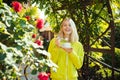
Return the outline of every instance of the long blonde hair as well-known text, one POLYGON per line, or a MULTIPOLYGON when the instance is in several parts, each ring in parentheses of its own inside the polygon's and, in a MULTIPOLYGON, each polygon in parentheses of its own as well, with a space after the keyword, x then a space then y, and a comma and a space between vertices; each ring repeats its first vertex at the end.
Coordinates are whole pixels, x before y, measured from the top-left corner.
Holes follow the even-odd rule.
POLYGON ((74 22, 71 18, 65 18, 62 22, 60 27, 60 31, 59 31, 58 35, 60 38, 64 38, 64 34, 62 30, 63 24, 65 21, 69 21, 69 23, 72 29, 72 34, 71 32, 70 39, 69 38, 70 42, 74 42, 79 41, 79 39, 77 31, 76 26, 74 22))

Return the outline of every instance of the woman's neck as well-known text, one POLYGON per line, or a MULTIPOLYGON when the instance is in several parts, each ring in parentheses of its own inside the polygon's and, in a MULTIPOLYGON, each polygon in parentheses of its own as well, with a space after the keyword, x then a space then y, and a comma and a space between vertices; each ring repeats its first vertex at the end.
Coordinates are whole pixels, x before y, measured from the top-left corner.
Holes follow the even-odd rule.
POLYGON ((69 35, 64 35, 63 37, 65 38, 69 38, 69 35))
POLYGON ((64 37, 63 38, 68 41, 69 41, 69 35, 64 35, 64 37))

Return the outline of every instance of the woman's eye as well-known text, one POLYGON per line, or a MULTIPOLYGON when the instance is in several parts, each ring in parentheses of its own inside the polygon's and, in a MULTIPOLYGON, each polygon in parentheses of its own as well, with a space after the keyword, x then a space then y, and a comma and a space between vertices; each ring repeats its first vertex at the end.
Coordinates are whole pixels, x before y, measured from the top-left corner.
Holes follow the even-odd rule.
POLYGON ((66 26, 68 25, 63 25, 66 26))

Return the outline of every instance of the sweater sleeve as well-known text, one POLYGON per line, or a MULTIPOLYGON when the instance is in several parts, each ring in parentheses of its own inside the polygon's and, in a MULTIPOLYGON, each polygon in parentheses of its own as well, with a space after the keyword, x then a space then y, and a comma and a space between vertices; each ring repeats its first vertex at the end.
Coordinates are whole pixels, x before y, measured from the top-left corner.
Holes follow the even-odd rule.
POLYGON ((72 62, 77 69, 80 69, 82 66, 83 65, 84 53, 83 47, 81 43, 77 43, 74 47, 76 47, 72 49, 74 50, 70 53, 69 52, 69 56, 72 62))
POLYGON ((51 55, 51 60, 55 63, 57 63, 58 59, 58 56, 57 47, 55 43, 55 38, 53 38, 50 42, 48 49, 48 51, 51 55))

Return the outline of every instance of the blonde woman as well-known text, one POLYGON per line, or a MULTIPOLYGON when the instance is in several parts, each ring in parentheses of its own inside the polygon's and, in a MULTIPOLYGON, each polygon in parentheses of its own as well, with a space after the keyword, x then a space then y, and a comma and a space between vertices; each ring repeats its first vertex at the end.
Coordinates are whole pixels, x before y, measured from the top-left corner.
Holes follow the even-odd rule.
POLYGON ((57 38, 53 38, 50 43, 48 50, 51 54, 51 60, 58 65, 58 67, 56 71, 55 72, 52 68, 51 71, 51 76, 50 76, 52 80, 77 80, 78 75, 77 70, 81 68, 83 64, 84 52, 82 44, 79 41, 79 39, 75 24, 73 20, 69 18, 65 18, 62 23, 57 38))

